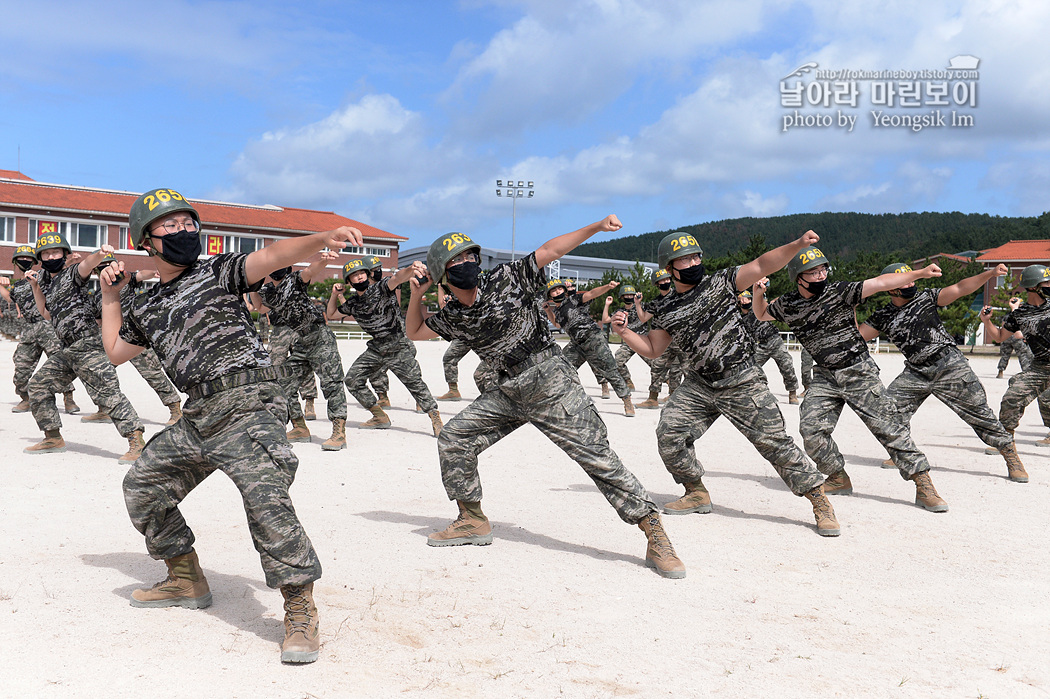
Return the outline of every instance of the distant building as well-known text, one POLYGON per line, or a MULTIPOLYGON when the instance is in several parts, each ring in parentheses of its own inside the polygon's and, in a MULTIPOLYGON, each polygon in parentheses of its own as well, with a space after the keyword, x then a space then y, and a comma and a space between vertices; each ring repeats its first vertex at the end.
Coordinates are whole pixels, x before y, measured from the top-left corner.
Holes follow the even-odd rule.
POLYGON ((1005 286, 1012 288, 1017 286, 1023 269, 1031 264, 1038 264, 1050 266, 1050 240, 1023 240, 1019 241, 1011 241, 1001 246, 989 250, 977 257, 977 261, 982 264, 985 269, 993 268, 1000 264, 1004 264, 1010 269, 1009 280, 1002 277, 994 278, 986 283, 982 291, 984 299, 992 299, 997 291, 1005 286))
MULTIPOLYGON (((139 193, 36 182, 18 171, 0 170, 0 272, 9 274, 13 271, 12 256, 17 245, 35 244, 38 235, 56 232, 64 234, 74 252, 88 255, 107 243, 117 249, 118 258, 124 261, 127 269, 135 271, 152 267, 145 252, 133 250, 128 237, 128 213, 139 193)), ((297 237, 346 225, 357 227, 365 237, 363 247, 344 249, 342 261, 330 263, 324 277, 341 277, 341 266, 349 260, 374 255, 382 258, 384 271, 399 267, 399 245, 405 238, 331 212, 268 205, 258 206, 191 198, 191 202, 201 218, 204 257, 225 252, 252 252, 283 238, 297 237)))
MULTIPOLYGON (((566 255, 548 266, 548 277, 571 278, 581 282, 600 280, 607 271, 613 269, 618 270, 624 276, 628 275, 637 263, 633 261, 566 255), (553 265, 557 269, 550 269, 553 265)), ((499 264, 511 261, 511 251, 491 248, 481 248, 481 266, 483 270, 488 270, 499 264)), ((399 259, 404 266, 417 260, 426 263, 426 256, 430 246, 405 249, 400 252, 399 259)), ((642 262, 643 267, 651 271, 657 269, 657 264, 650 262, 642 262)), ((517 251, 514 257, 520 258, 530 253, 517 251)))

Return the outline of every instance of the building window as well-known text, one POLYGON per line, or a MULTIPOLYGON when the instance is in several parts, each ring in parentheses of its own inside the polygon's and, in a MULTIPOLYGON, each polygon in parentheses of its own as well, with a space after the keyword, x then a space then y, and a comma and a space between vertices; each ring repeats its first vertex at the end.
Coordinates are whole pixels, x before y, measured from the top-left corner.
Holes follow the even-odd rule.
POLYGON ((355 246, 345 246, 340 252, 345 254, 356 255, 365 255, 364 248, 355 246))
POLYGON ((383 248, 366 248, 366 255, 382 257, 389 257, 389 249, 383 248))
POLYGON ((40 236, 57 233, 62 235, 72 248, 81 248, 96 249, 102 244, 106 242, 107 226, 98 224, 48 220, 41 220, 29 219, 29 244, 34 245, 40 236))
POLYGON ((12 217, 0 217, 0 241, 5 242, 15 242, 15 219, 12 217))

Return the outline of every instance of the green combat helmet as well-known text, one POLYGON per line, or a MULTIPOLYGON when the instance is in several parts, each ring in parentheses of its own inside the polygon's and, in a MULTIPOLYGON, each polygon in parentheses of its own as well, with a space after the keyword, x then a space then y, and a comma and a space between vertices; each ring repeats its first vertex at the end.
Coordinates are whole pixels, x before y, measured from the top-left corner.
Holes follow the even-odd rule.
POLYGON ((197 211, 183 196, 173 189, 163 188, 158 188, 141 195, 132 205, 129 216, 129 237, 135 250, 144 250, 143 241, 149 237, 148 229, 152 223, 179 212, 188 212, 194 219, 200 229, 200 219, 197 211))
POLYGON ((913 271, 912 267, 905 263, 894 263, 884 268, 880 274, 880 275, 891 274, 901 274, 913 271))
POLYGON ((666 268, 661 268, 653 270, 653 282, 657 284, 661 283, 666 277, 670 282, 670 274, 666 268))
POLYGON ((49 233, 38 237, 33 255, 39 260, 42 252, 49 249, 60 248, 64 249, 67 254, 72 253, 71 248, 65 238, 61 233, 49 233))
MULTIPOLYGON (((117 261, 115 257, 112 253, 107 253, 102 259, 95 269, 95 273, 101 277, 101 272, 112 264, 112 263, 117 261)), ((118 283, 124 279, 124 272, 117 272, 115 279, 115 283, 118 283)))
POLYGON ((698 253, 703 259, 703 251, 695 237, 683 231, 676 231, 664 237, 659 244, 657 254, 659 266, 665 269, 676 259, 698 253))
POLYGON ((1020 287, 1027 289, 1032 289, 1037 287, 1043 282, 1050 281, 1050 268, 1044 265, 1032 264, 1023 269, 1020 279, 1020 287))
POLYGON ((558 288, 567 289, 565 284, 562 280, 558 279, 553 279, 548 281, 546 289, 548 297, 550 297, 553 290, 558 288))
POLYGON ((12 257, 12 261, 19 258, 27 258, 36 261, 36 253, 34 247, 29 245, 19 245, 16 249, 12 257))
POLYGON ((619 296, 621 299, 625 297, 634 297, 637 292, 634 286, 629 285, 625 285, 620 287, 619 292, 619 296))
POLYGON ((356 259, 348 262, 343 266, 342 273, 344 282, 348 283, 350 277, 354 272, 361 271, 369 272, 369 268, 367 259, 356 259))
POLYGON ((480 256, 481 247, 465 234, 457 232, 451 232, 440 237, 432 243, 429 249, 426 262, 429 276, 436 283, 445 283, 445 269, 448 262, 464 252, 474 251, 480 256))
POLYGON ((787 270, 789 278, 793 283, 797 281, 799 275, 803 272, 813 269, 822 265, 827 265, 829 277, 831 272, 831 268, 830 264, 822 252, 817 248, 813 246, 808 246, 795 255, 787 264, 787 270))

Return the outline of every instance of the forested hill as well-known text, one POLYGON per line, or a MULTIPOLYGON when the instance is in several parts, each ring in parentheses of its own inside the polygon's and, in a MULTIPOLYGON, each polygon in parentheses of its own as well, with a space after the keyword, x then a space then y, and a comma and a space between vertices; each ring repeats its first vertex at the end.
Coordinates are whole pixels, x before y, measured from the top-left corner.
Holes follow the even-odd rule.
MULTIPOLYGON (((1038 217, 1004 217, 975 214, 922 212, 918 213, 888 214, 835 213, 801 214, 764 218, 737 218, 677 228, 693 234, 700 242, 706 257, 721 257, 747 247, 751 238, 760 236, 767 245, 775 247, 794 239, 810 228, 820 235, 820 247, 826 255, 849 260, 860 253, 875 252, 894 255, 910 260, 942 252, 954 253, 993 248, 1012 240, 1033 239, 1050 239, 1050 212, 1038 217)), ((603 242, 587 243, 578 247, 573 253, 586 256, 655 262, 658 243, 669 231, 659 231, 603 242)))

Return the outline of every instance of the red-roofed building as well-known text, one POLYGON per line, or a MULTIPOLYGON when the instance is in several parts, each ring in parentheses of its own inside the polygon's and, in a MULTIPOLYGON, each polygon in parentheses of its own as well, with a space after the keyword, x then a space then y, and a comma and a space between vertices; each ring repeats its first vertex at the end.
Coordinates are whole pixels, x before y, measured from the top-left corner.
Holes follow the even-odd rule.
MULTIPOLYGON (((12 253, 18 245, 34 244, 40 231, 54 230, 64 234, 75 252, 91 253, 107 242, 115 248, 129 270, 152 269, 145 252, 133 250, 128 237, 128 219, 131 205, 140 194, 127 192, 37 182, 17 171, 0 170, 0 272, 12 273, 12 253)), ((375 255, 382 259, 384 271, 397 268, 399 245, 405 238, 331 212, 268 205, 257 206, 189 198, 201 219, 204 256, 227 252, 251 252, 282 238, 295 237, 347 225, 357 227, 365 237, 363 247, 344 250, 341 261, 328 265, 326 277, 340 277, 342 265, 352 259, 375 255)))
POLYGON ((1012 240, 1005 244, 987 251, 978 257, 977 261, 982 264, 985 269, 993 268, 999 264, 1005 264, 1010 270, 1009 281, 1003 277, 994 278, 985 284, 983 297, 987 304, 1003 286, 1011 288, 1017 287, 1023 268, 1033 264, 1038 264, 1050 266, 1050 240, 1012 240))

